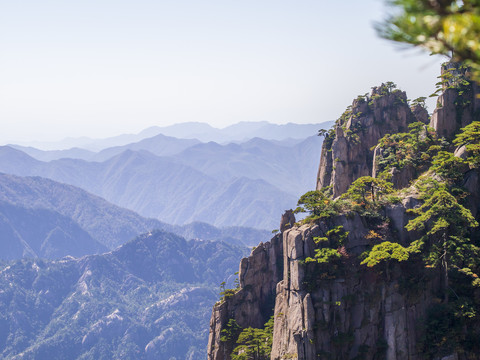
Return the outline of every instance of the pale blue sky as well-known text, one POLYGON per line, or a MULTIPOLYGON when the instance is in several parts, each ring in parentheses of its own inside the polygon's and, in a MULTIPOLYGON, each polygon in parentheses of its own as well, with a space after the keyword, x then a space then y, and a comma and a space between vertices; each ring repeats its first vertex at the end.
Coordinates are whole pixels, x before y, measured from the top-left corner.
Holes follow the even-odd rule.
POLYGON ((373 20, 381 20, 385 14, 381 0, 347 0, 340 2, 317 0, 155 0, 86 0, 82 1, 24 0, 0 0, 0 143, 31 140, 54 140, 69 136, 103 137, 136 132, 153 125, 161 126, 184 121, 203 121, 219 128, 240 121, 256 121, 312 123, 336 119, 356 96, 385 81, 394 81, 412 98, 427 96, 433 92, 440 60, 412 51, 400 51, 391 43, 377 37, 372 26, 373 20))

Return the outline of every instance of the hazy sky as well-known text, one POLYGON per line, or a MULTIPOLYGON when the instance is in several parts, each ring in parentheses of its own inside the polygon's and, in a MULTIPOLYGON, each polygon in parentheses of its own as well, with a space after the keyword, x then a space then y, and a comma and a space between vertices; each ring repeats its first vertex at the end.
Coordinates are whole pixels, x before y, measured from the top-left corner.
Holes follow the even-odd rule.
POLYGON ((414 51, 400 51, 391 43, 376 37, 372 24, 385 16, 382 0, 350 0, 338 1, 310 0, 87 0, 79 1, 57 0, 0 0, 0 143, 30 140, 52 140, 70 136, 106 137, 124 133, 135 133, 149 126, 188 121, 203 121, 220 128, 239 121, 256 121, 312 123, 336 119, 358 94, 369 92, 371 87, 386 81, 395 81, 411 99, 433 93, 440 60, 414 51))

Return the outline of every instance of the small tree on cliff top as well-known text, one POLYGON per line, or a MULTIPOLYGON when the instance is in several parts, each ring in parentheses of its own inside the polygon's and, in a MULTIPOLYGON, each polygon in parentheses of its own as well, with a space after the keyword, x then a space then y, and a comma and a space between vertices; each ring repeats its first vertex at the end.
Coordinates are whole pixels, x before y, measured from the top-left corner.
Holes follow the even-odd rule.
POLYGON ((379 178, 374 178, 369 176, 365 176, 359 178, 353 182, 346 193, 341 198, 347 198, 359 205, 364 209, 374 207, 377 205, 378 200, 381 196, 392 192, 393 188, 391 183, 379 178))
POLYGON ((394 260, 400 262, 408 260, 410 255, 409 250, 397 243, 394 243, 387 241, 381 243, 374 246, 368 253, 365 259, 360 263, 369 267, 373 267, 381 264, 385 264, 385 272, 388 281, 390 278, 390 273, 389 275, 391 261, 394 260))
POLYGON ((342 205, 340 201, 331 199, 330 194, 330 187, 326 187, 320 190, 310 191, 301 196, 297 204, 298 207, 295 209, 294 213, 306 212, 310 215, 304 220, 313 220, 329 218, 329 217, 334 216, 340 211, 342 205))

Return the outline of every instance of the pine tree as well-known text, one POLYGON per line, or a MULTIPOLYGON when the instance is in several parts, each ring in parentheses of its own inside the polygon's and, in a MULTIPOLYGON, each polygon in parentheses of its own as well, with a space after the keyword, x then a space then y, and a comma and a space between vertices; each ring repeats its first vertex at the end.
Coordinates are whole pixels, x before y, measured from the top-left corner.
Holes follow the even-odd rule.
POLYGON ((460 268, 465 267, 472 268, 480 253, 480 249, 474 245, 468 236, 469 228, 479 226, 470 211, 457 202, 456 198, 448 192, 446 186, 438 183, 437 186, 420 207, 410 210, 417 216, 408 222, 406 229, 410 231, 416 230, 422 232, 423 236, 410 245, 410 251, 424 251, 427 265, 435 267, 440 266, 442 270, 445 295, 444 301, 448 303, 448 295, 449 283, 448 272, 450 267, 460 268))

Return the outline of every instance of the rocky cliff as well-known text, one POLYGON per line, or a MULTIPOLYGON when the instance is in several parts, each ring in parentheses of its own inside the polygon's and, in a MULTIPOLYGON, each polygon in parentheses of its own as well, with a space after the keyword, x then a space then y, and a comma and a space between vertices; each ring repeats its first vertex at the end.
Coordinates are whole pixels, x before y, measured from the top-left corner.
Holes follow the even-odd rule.
MULTIPOLYGON (((415 289, 408 289, 408 279, 402 279, 400 275, 415 270, 398 267, 392 270, 391 279, 387 279, 373 271, 365 271, 353 256, 346 255, 341 259, 340 276, 331 274, 324 269, 323 275, 314 265, 305 264, 305 258, 313 257, 316 247, 314 238, 325 236, 328 229, 341 225, 349 234, 345 254, 358 254, 365 250, 369 244, 368 235, 371 226, 359 216, 350 217, 340 216, 330 223, 321 222, 315 225, 307 224, 289 229, 273 238, 270 243, 262 244, 253 251, 250 257, 243 259, 240 266, 241 289, 233 296, 217 304, 214 308, 211 320, 208 353, 208 360, 228 360, 235 343, 220 340, 222 331, 233 318, 241 328, 251 327, 261 328, 272 312, 272 295, 275 299, 273 346, 270 359, 352 359, 356 358, 375 359, 420 359, 416 343, 419 336, 418 320, 426 314, 426 310, 432 302, 437 287, 432 273, 415 289)), ((407 218, 404 210, 416 202, 411 198, 404 203, 388 209, 393 222, 383 235, 388 238, 398 237, 395 233, 406 224, 407 218)))
POLYGON ((362 176, 372 175, 374 148, 377 144, 379 139, 388 133, 402 132, 407 130, 409 124, 416 121, 425 120, 425 110, 420 108, 413 112, 408 104, 405 92, 393 88, 393 85, 382 84, 378 87, 374 87, 370 95, 359 96, 336 122, 333 129, 327 134, 323 145, 317 179, 317 190, 327 186, 332 186, 333 196, 336 197, 345 192, 353 181, 362 176))
POLYGON ((433 113, 429 124, 435 129, 439 135, 446 138, 450 138, 461 128, 478 119, 480 115, 480 99, 477 95, 480 93, 480 89, 478 84, 465 81, 465 75, 470 70, 459 63, 447 63, 442 66, 440 83, 442 92, 437 99, 437 106, 433 113))
POLYGON ((208 359, 225 360, 230 359, 230 355, 235 345, 235 341, 221 341, 222 330, 226 329, 230 319, 234 319, 241 328, 251 327, 260 328, 273 313, 274 309, 276 292, 276 285, 283 277, 283 238, 281 233, 275 236, 268 242, 259 244, 252 252, 250 256, 241 260, 239 271, 239 291, 217 303, 214 307, 210 323, 210 332, 208 344, 208 359))
MULTIPOLYGON (((387 359, 391 360, 450 359, 478 359, 479 321, 468 320, 473 332, 467 334, 465 322, 456 322, 451 305, 443 303, 440 294, 443 290, 439 268, 425 265, 420 255, 411 255, 410 261, 384 261, 380 267, 370 268, 361 263, 366 253, 376 244, 388 243, 406 247, 420 236, 417 231, 408 231, 404 228, 413 216, 409 211, 423 204, 417 188, 409 182, 419 175, 417 170, 396 173, 396 188, 402 189, 394 200, 387 203, 375 214, 364 211, 340 212, 334 215, 320 215, 313 221, 285 228, 268 243, 262 244, 247 258, 242 260, 240 268, 240 287, 233 295, 224 298, 214 306, 210 327, 208 360, 230 360, 238 335, 221 337, 229 332, 229 320, 234 320, 242 328, 261 328, 271 314, 271 298, 275 298, 273 340, 270 360, 299 359, 387 359), (319 251, 329 246, 335 255, 328 262, 318 258, 319 251), (345 239, 336 243, 332 239, 332 231, 343 233, 345 239), (460 339, 460 346, 451 339, 460 339)), ((375 176, 374 147, 385 134, 408 131, 408 125, 419 121, 426 125, 430 119, 425 109, 418 105, 409 107, 405 93, 395 89, 391 82, 373 89, 372 94, 358 97, 337 122, 332 130, 326 132, 318 175, 317 190, 331 185, 334 196, 321 200, 327 204, 344 193, 355 180, 362 176, 375 176)), ((475 216, 479 213, 479 170, 464 168, 463 187, 470 192, 466 205, 475 216)), ((480 298, 480 292, 467 287, 468 277, 457 274, 455 296, 468 302, 475 309, 480 298)), ((470 103, 462 105, 462 121, 449 117, 457 125, 443 135, 452 136, 460 127, 479 119, 474 99, 470 103)), ((444 110, 455 107, 461 89, 447 86, 440 101, 444 110), (445 95, 446 92, 455 92, 455 96, 445 95)), ((437 109, 430 123, 438 134, 443 134, 447 121, 438 121, 441 111, 437 109)), ((476 88, 470 84, 470 96, 475 96, 476 88)), ((378 256, 383 260, 392 255, 386 252, 378 256)), ((353 204, 355 209, 365 209, 363 204, 353 204)), ((439 176, 428 173, 433 179, 439 176)), ((239 354, 233 354, 234 358, 239 359, 239 354)))
MULTIPOLYGON (((307 359, 420 359, 416 341, 419 337, 418 320, 423 317, 432 301, 436 287, 435 283, 427 279, 417 288, 412 291, 399 275, 412 271, 398 266, 388 280, 374 272, 362 269, 358 261, 348 255, 343 257, 340 267, 344 269, 344 273, 338 274, 318 271, 314 266, 306 265, 301 261, 314 255, 315 246, 313 236, 325 236, 324 224, 312 226, 306 225, 290 230, 284 234, 284 244, 286 251, 284 262, 290 266, 285 271, 283 280, 278 283, 275 310, 275 323, 271 359, 286 359, 290 358, 307 359)), ((353 253, 367 249, 363 240, 369 231, 367 224, 362 223, 360 219, 343 219, 344 228, 350 231, 357 239, 353 238, 346 254, 353 253)), ((393 234, 386 234, 391 238, 393 234)))

